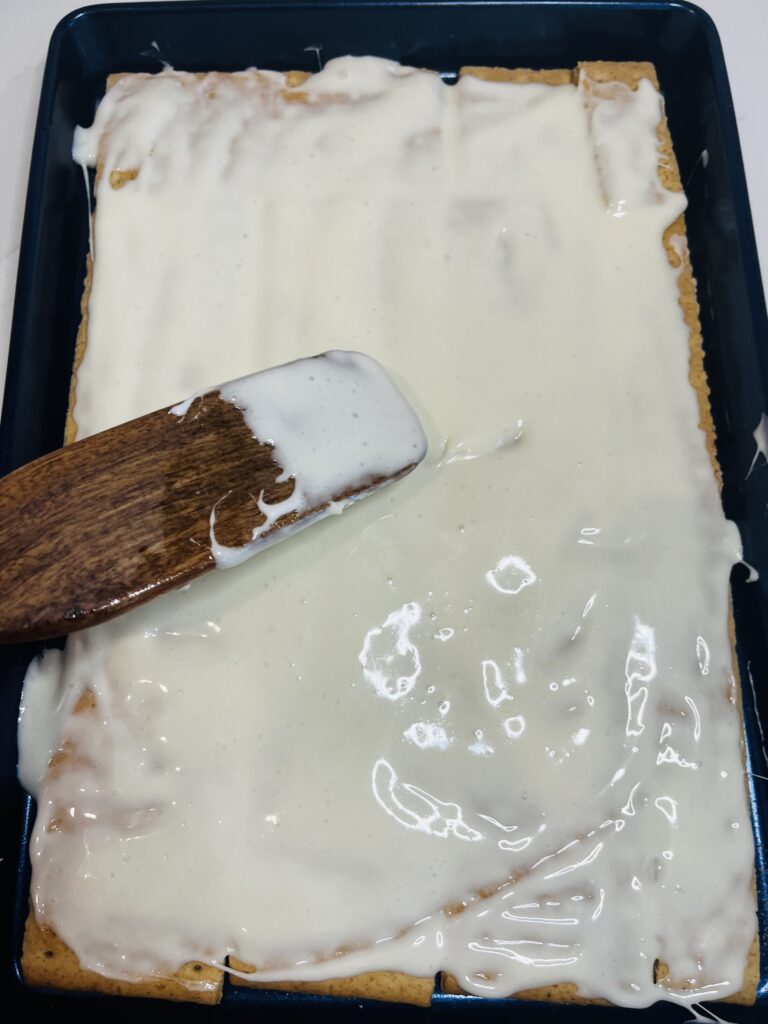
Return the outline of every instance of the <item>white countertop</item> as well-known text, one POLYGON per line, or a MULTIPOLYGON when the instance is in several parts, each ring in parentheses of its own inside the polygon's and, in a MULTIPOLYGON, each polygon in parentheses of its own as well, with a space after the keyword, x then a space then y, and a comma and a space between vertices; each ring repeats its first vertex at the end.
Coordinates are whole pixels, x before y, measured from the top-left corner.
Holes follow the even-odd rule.
MULTIPOLYGON (((0 136, 4 139, 0 175, 0 388, 4 380, 24 204, 32 140, 44 61, 51 32, 60 18, 77 6, 76 0, 2 0, 0 7, 0 136)), ((768 277, 768 133, 761 94, 765 84, 765 52, 768 45, 768 0, 697 0, 717 24, 723 44, 736 111, 765 288, 768 277)))

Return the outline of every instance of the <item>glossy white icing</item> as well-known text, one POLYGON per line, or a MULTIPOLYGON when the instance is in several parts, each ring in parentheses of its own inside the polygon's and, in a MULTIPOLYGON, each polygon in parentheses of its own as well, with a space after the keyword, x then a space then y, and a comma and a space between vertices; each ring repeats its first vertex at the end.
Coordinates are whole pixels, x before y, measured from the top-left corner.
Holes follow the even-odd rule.
POLYGON ((565 980, 621 1004, 644 1005, 664 995, 652 981, 655 958, 694 986, 689 999, 738 989, 754 931, 753 858, 727 622, 729 573, 740 539, 723 515, 688 376, 688 337, 660 237, 685 201, 660 187, 656 174, 659 98, 646 82, 639 89, 499 84, 468 78, 449 88, 436 76, 372 58, 344 58, 299 87, 307 102, 285 102, 283 76, 269 72, 203 79, 176 73, 125 78, 111 90, 75 151, 92 163, 102 147, 88 348, 78 376, 76 419, 85 434, 169 403, 180 392, 333 346, 365 349, 393 371, 427 426, 431 450, 422 468, 401 484, 232 572, 213 576, 68 641, 64 661, 67 687, 94 691, 97 711, 69 718, 61 731, 85 759, 44 783, 32 849, 34 907, 90 967, 116 977, 170 970, 186 959, 220 962, 230 953, 268 970, 264 978, 345 976, 361 970, 452 971, 471 992, 488 996, 565 980), (118 191, 107 182, 114 168, 140 171, 118 191), (46 832, 52 813, 65 825, 46 832))

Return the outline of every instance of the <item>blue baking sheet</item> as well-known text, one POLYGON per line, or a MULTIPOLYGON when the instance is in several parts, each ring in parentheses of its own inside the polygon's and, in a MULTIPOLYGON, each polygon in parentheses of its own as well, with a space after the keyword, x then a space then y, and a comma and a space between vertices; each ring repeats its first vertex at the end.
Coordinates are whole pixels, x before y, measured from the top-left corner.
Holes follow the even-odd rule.
MULTIPOLYGON (((732 588, 745 723, 752 817, 755 832, 762 971, 756 1006, 718 1008, 729 1021, 755 1022, 768 1020, 768 895, 765 836, 768 825, 768 770, 763 733, 768 734, 768 469, 761 458, 749 474, 755 451, 753 432, 768 404, 768 327, 734 114, 720 43, 709 16, 687 3, 632 0, 547 2, 520 0, 489 2, 304 2, 269 0, 259 3, 152 3, 103 5, 74 11, 55 29, 46 64, 30 173, 0 439, 1 474, 59 446, 63 435, 88 240, 87 203, 81 171, 70 158, 73 126, 90 122, 110 72, 159 70, 163 60, 182 70, 237 70, 251 66, 316 71, 318 61, 349 53, 373 54, 440 71, 449 82, 462 64, 570 68, 581 60, 651 60, 657 68, 689 207, 686 216, 691 259, 698 286, 705 354, 723 483, 723 505, 742 532, 745 558, 761 575, 752 584, 743 565, 733 571, 732 588)), ((436 993, 430 1010, 302 995, 238 989, 226 983, 221 1006, 208 1009, 121 999, 30 990, 22 985, 19 960, 29 881, 27 844, 35 807, 16 782, 16 718, 23 673, 37 646, 0 649, 0 798, 4 828, 0 842, 0 981, 9 1000, 25 1012, 71 1010, 81 1019, 142 1015, 166 1021, 199 1013, 242 1018, 260 1015, 321 1018, 418 1019, 469 1015, 527 1020, 675 1021, 689 1016, 668 1002, 643 1011, 479 999, 436 993)))

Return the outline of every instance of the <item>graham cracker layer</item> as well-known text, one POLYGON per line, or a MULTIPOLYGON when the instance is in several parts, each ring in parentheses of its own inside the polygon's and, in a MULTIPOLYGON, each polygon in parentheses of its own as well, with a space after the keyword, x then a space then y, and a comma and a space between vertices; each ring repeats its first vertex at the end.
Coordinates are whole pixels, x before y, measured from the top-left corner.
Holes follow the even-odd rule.
MULTIPOLYGON (((39 926, 30 912, 25 932, 22 966, 26 983, 38 986, 211 1003, 220 1001, 224 972, 203 964, 185 964, 169 978, 149 978, 135 982, 114 981, 82 968, 73 952, 48 928, 39 926)), ((704 433, 715 476, 721 480, 705 369, 696 290, 687 248, 685 222, 682 215, 664 232, 663 243, 670 265, 678 271, 679 302, 689 334, 690 354, 689 378, 698 398, 699 424, 704 433)), ((354 977, 315 982, 262 983, 230 975, 232 985, 286 991, 429 1005, 434 986, 432 978, 419 978, 397 972, 371 972, 354 977)), ((582 73, 593 83, 622 82, 635 90, 640 80, 647 77, 658 91, 656 71, 650 62, 581 62, 576 69, 545 70, 463 67, 459 73, 494 82, 539 83, 554 87, 575 84, 582 73)), ((81 307, 82 317, 77 339, 65 439, 68 444, 76 437, 75 413, 77 372, 87 345, 89 297, 93 275, 93 262, 89 255, 81 307)), ((664 117, 658 127, 659 149, 659 177, 663 186, 675 192, 683 189, 667 123, 664 117)), ((573 984, 562 983, 516 993, 516 997, 543 1001, 605 1004, 605 1000, 584 999, 573 984)), ((754 1003, 759 973, 759 939, 755 935, 741 992, 729 997, 730 1002, 754 1003)), ((306 102, 306 94, 297 87, 310 76, 304 72, 289 72, 283 98, 287 102, 306 102)), ((122 168, 111 171, 108 185, 118 189, 141 173, 138 168, 122 168)), ((666 965, 657 961, 653 970, 660 986, 684 988, 686 983, 669 979, 666 965)), ((459 993, 463 991, 454 977, 442 975, 442 991, 459 993)), ((229 961, 234 970, 249 973, 255 969, 232 957, 229 961)), ((56 771, 63 768, 71 751, 57 758, 56 771)), ((111 75, 106 86, 110 89, 123 75, 111 75)), ((101 159, 97 168, 97 182, 104 166, 101 159)), ((80 713, 88 712, 87 701, 80 713)), ((210 95, 215 96, 215 80, 210 95)))

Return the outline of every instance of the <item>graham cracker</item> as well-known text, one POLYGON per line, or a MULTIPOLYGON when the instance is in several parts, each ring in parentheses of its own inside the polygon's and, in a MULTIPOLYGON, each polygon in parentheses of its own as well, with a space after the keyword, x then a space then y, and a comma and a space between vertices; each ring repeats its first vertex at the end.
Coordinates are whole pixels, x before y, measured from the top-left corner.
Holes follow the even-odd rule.
MULTIPOLYGON (((150 978, 135 982, 114 981, 81 968, 74 953, 49 929, 39 927, 30 911, 25 932, 22 965, 26 982, 38 986, 211 1003, 221 999, 222 971, 202 964, 185 964, 171 978, 150 978)), ((678 271, 679 302, 689 334, 690 356, 689 379, 697 394, 700 428, 704 431, 715 477, 721 482, 705 371, 696 289, 687 249, 685 223, 682 215, 664 232, 663 243, 670 264, 678 271)), ((275 990, 429 1005, 434 986, 432 978, 420 978, 397 972, 371 972, 354 977, 314 982, 261 983, 230 975, 232 985, 275 990)), ((646 62, 597 62, 580 63, 576 69, 545 70, 463 67, 460 72, 486 81, 547 84, 553 87, 576 83, 582 71, 592 83, 622 82, 635 90, 643 77, 659 88, 654 66, 646 62)), ((89 255, 81 307, 82 317, 77 339, 65 439, 67 443, 75 439, 76 425, 74 417, 77 373, 87 342, 88 307, 94 264, 89 255)), ((659 177, 663 186, 673 191, 683 191, 666 119, 662 118, 659 127, 659 177)), ((603 999, 585 999, 571 982, 517 992, 516 998, 565 1003, 607 1004, 603 999)), ((759 974, 759 940, 756 934, 751 950, 742 990, 727 1001, 754 1003, 759 974)), ((306 102, 307 95, 298 88, 309 76, 306 72, 289 72, 282 98, 287 102, 306 102)), ((111 171, 109 181, 111 188, 121 188, 140 173, 139 168, 122 168, 111 171)), ((443 973, 440 984, 444 992, 463 993, 455 978, 443 973)), ((669 974, 665 964, 654 963, 654 976, 661 986, 669 974)), ((234 969, 248 974, 255 969, 231 956, 228 963, 234 969)), ((111 88, 123 75, 110 75, 106 88, 111 88)), ((100 159, 97 169, 97 183, 104 167, 100 159)), ((58 761, 58 767, 72 754, 65 754, 58 761)), ((215 96, 214 75, 210 95, 215 96)))

